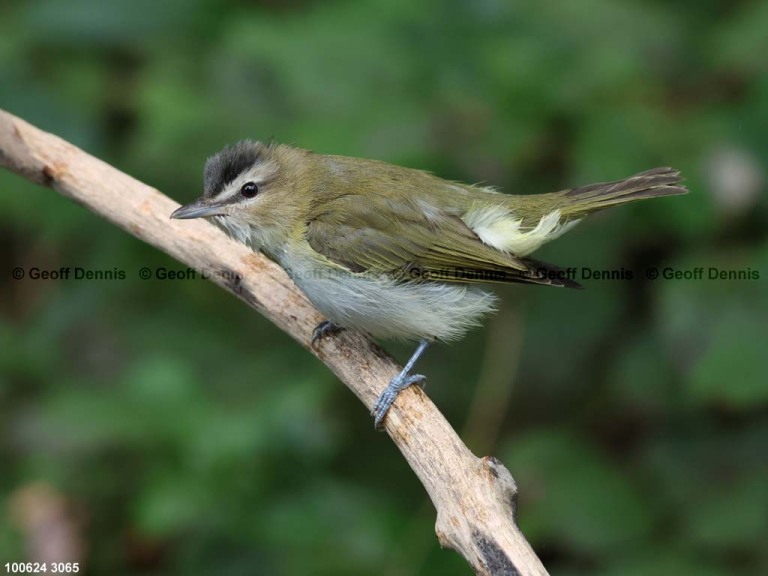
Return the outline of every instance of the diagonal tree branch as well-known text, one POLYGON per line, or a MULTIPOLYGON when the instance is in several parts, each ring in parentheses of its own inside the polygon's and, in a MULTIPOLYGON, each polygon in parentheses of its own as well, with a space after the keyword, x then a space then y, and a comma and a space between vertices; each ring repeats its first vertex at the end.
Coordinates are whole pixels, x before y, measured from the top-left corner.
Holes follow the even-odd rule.
MULTIPOLYGON (((309 345, 313 327, 322 319, 279 266, 228 237, 206 221, 170 221, 169 214, 179 205, 153 188, 134 179, 63 140, 0 110, 0 165, 32 181, 54 189, 139 238, 198 270, 217 271, 210 278, 273 322, 326 364, 358 397, 368 409, 400 367, 366 336, 347 331, 323 341, 316 351, 309 345)), ((398 396, 384 423, 387 431, 425 487, 437 511, 436 532, 441 545, 457 550, 479 575, 537 575, 548 574, 515 523, 517 486, 507 469, 493 457, 477 458, 471 453, 427 396, 417 387, 410 387, 398 396)))

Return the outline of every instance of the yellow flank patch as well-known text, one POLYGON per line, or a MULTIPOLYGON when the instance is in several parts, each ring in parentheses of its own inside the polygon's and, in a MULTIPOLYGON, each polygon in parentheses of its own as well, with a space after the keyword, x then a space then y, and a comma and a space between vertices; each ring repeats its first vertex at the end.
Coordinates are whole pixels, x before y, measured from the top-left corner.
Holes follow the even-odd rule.
POLYGON ((518 219, 503 206, 485 206, 483 207, 474 207, 465 214, 463 220, 478 236, 484 243, 499 250, 512 253, 518 256, 524 256, 533 252, 546 243, 558 237, 576 224, 579 220, 561 224, 561 212, 557 209, 543 216, 534 228, 521 229, 522 219, 518 219))

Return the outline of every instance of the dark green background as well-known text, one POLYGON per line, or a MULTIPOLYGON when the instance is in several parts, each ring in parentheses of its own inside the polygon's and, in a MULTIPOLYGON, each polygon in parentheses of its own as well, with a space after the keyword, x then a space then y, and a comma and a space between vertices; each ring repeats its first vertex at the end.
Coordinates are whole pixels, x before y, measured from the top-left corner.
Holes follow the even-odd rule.
MULTIPOLYGON (((759 1, 370 1, 49 0, 3 3, 0 9, 0 105, 186 203, 200 193, 204 158, 242 137, 278 140, 323 152, 376 158, 522 194, 623 177, 661 164, 681 168, 693 193, 601 213, 537 255, 562 266, 632 270, 635 278, 624 281, 586 280, 584 292, 524 287, 502 289, 502 312, 458 345, 430 349, 419 369, 430 376, 429 394, 476 454, 500 456, 520 484, 520 524, 552 574, 709 575, 768 573, 768 248, 765 158, 768 154, 768 3, 759 1), (650 268, 757 270, 758 281, 646 280, 650 268)), ((52 191, 0 171, 0 562, 25 559, 24 497, 46 485, 64 498, 83 528, 89 574, 123 574, 467 574, 470 570, 456 553, 439 550, 434 533, 434 512, 422 488, 386 435, 375 433, 366 409, 316 360, 263 319, 208 281, 140 281, 138 269, 182 266, 52 191), (13 267, 55 269, 64 266, 126 271, 125 281, 14 281, 10 271, 13 267)), ((402 360, 410 350, 386 345, 402 360)))

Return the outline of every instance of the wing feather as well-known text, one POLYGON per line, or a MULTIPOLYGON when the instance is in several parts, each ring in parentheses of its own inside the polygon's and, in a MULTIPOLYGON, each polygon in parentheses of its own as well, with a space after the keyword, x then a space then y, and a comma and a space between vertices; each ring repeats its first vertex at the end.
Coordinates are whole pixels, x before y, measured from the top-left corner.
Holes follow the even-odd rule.
POLYGON ((422 203, 374 196, 345 195, 324 203, 322 211, 313 216, 308 223, 306 233, 310 246, 319 254, 355 273, 368 272, 415 280, 464 283, 509 282, 578 287, 576 283, 552 273, 558 269, 541 263, 524 259, 488 246, 457 216, 449 214, 433 206, 426 214, 422 203))

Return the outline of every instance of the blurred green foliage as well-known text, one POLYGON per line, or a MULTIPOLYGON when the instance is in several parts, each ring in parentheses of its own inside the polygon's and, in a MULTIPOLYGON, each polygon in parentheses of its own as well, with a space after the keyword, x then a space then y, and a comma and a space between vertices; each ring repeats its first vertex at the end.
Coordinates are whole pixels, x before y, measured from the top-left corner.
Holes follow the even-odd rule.
MULTIPOLYGON (((29 0, 0 6, 0 105, 185 202, 199 195, 203 160, 227 143, 246 137, 284 141, 323 152, 375 158, 434 171, 444 177, 495 184, 505 191, 531 193, 622 177, 660 164, 682 168, 693 194, 602 213, 541 252, 540 258, 566 266, 635 270, 632 281, 587 280, 584 292, 524 288, 502 289, 507 312, 451 349, 437 347, 422 361, 432 397, 479 454, 497 453, 520 483, 520 524, 553 574, 711 575, 768 573, 768 372, 765 355, 768 338, 768 203, 765 195, 768 117, 768 4, 757 0, 726 2, 471 0, 292 1, 198 0, 29 0), (651 266, 690 270, 699 267, 759 271, 759 280, 648 280, 642 272, 651 266), (480 406, 485 428, 466 422, 472 406, 480 406)), ((460 556, 439 550, 433 531, 434 513, 420 485, 384 434, 376 434, 364 408, 325 368, 267 322, 207 281, 140 281, 140 266, 182 268, 178 263, 52 192, 3 171, 0 175, 1 308, 0 329, 0 561, 24 559, 24 524, 10 511, 22 488, 44 481, 70 501, 83 528, 90 574, 468 574, 460 556), (127 271, 126 281, 14 281, 9 270, 13 267, 55 269, 65 266, 127 271)))

